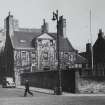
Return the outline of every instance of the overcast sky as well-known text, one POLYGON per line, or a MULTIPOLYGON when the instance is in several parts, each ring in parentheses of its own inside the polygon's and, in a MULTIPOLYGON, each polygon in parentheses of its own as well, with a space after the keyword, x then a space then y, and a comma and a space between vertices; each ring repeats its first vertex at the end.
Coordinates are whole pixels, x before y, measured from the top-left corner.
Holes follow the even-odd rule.
POLYGON ((59 15, 63 15, 67 20, 67 36, 71 42, 74 48, 80 51, 85 51, 85 46, 88 41, 89 39, 90 41, 90 18, 89 13, 91 8, 92 27, 92 30, 93 44, 96 39, 99 28, 103 28, 103 32, 105 32, 105 0, 0 0, 0 27, 3 27, 4 18, 8 15, 8 11, 11 11, 11 13, 15 18, 19 20, 19 23, 20 27, 35 28, 40 28, 41 25, 43 21, 42 22, 43 18, 47 19, 45 20, 51 24, 49 25, 50 31, 56 31, 56 27, 54 21, 53 23, 51 19, 52 17, 52 13, 54 9, 54 12, 57 8, 59 11, 59 15))

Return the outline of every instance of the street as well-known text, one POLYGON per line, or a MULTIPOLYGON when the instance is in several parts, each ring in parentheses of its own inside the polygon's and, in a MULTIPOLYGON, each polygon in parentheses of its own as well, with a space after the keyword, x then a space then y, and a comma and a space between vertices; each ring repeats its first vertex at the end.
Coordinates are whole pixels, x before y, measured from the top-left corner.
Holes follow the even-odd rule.
POLYGON ((48 94, 37 92, 33 92, 34 94, 33 98, 31 95, 26 96, 28 97, 23 97, 24 93, 24 89, 10 88, 0 88, 0 105, 105 105, 105 95, 99 96, 100 95, 95 96, 89 95, 91 96, 87 95, 75 95, 77 94, 73 95, 72 94, 70 95, 60 95, 60 96, 48 94))
MULTIPOLYGON (((17 97, 15 98, 19 97, 23 97, 24 95, 24 89, 10 88, 4 88, 0 87, 0 98, 6 98, 10 97, 8 98, 17 97)), ((49 94, 37 93, 39 92, 34 92, 34 94, 36 97, 43 96, 47 96, 49 94)), ((31 95, 27 94, 28 97, 33 97, 31 95)))

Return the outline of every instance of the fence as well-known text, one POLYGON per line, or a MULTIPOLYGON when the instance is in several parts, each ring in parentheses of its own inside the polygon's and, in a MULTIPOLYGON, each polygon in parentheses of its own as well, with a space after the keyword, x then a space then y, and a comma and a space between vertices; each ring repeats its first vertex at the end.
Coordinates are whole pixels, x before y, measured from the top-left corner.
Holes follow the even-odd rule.
MULTIPOLYGON (((49 89, 53 89, 59 85, 57 85, 58 83, 58 78, 59 74, 58 71, 38 71, 40 72, 26 73, 21 74, 21 85, 24 85, 24 82, 27 78, 30 82, 30 85, 34 87, 45 88, 49 89)), ((71 69, 69 70, 62 70, 61 73, 61 81, 62 91, 71 92, 71 93, 75 93, 78 88, 77 83, 78 79, 77 77, 78 73, 75 73, 79 71, 75 69, 71 69)))

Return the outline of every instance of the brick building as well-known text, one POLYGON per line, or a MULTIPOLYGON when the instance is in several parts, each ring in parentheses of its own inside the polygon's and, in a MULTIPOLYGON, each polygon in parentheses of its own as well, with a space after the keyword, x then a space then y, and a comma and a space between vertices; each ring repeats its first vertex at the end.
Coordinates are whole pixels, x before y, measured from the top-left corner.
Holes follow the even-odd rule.
MULTIPOLYGON (((13 76, 15 80, 16 84, 16 85, 20 85, 20 74, 26 72, 34 72, 42 70, 57 70, 57 63, 56 38, 56 33, 50 33, 48 30, 48 23, 46 23, 44 19, 43 24, 40 29, 30 29, 20 28, 17 21, 14 18, 10 13, 5 20, 5 23, 4 28, 5 32, 4 32, 6 36, 5 45, 4 51, 1 59, 2 59, 3 62, 2 73, 4 73, 4 76, 13 76)), ((65 31, 66 23, 65 19, 61 18, 60 22, 59 29, 60 34, 59 35, 60 55, 60 68, 66 70, 70 68, 82 68, 82 65, 86 63, 86 59, 77 54, 77 50, 75 50, 72 46, 70 42, 67 38, 65 34, 65 31)))

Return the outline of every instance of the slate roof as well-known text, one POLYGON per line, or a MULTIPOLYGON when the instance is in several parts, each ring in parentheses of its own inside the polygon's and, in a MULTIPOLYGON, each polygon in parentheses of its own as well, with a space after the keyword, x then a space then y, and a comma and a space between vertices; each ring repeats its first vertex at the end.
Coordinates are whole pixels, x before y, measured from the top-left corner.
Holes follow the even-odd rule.
POLYGON ((76 51, 73 47, 69 40, 66 38, 61 37, 59 38, 60 40, 59 39, 60 44, 59 42, 60 47, 60 51, 65 51, 70 52, 68 51, 72 52, 76 51))
MULTIPOLYGON (((13 48, 34 48, 32 45, 32 40, 37 37, 41 35, 41 33, 30 32, 26 31, 28 32, 24 31, 14 31, 14 35, 11 37, 13 48)), ((59 46, 60 50, 61 51, 71 51, 72 52, 76 50, 72 47, 72 46, 70 42, 67 38, 59 37, 59 41, 60 45, 59 43, 60 48, 59 46)), ((48 35, 49 35, 55 39, 56 39, 56 33, 48 33, 48 35)))
MULTIPOLYGON (((76 51, 73 47, 69 40, 68 39, 63 37, 59 37, 59 44, 60 48, 59 46, 61 52, 62 51, 68 51, 72 52, 76 51)), ((56 33, 47 33, 56 39, 57 37, 56 33)))
POLYGON ((16 31, 14 31, 14 35, 10 37, 12 38, 11 39, 13 47, 14 48, 33 48, 33 45, 32 47, 31 42, 33 38, 38 36, 39 34, 40 33, 30 32, 16 31))
POLYGON ((83 57, 78 54, 76 56, 76 60, 73 62, 76 64, 80 64, 87 63, 89 61, 87 59, 83 57))

